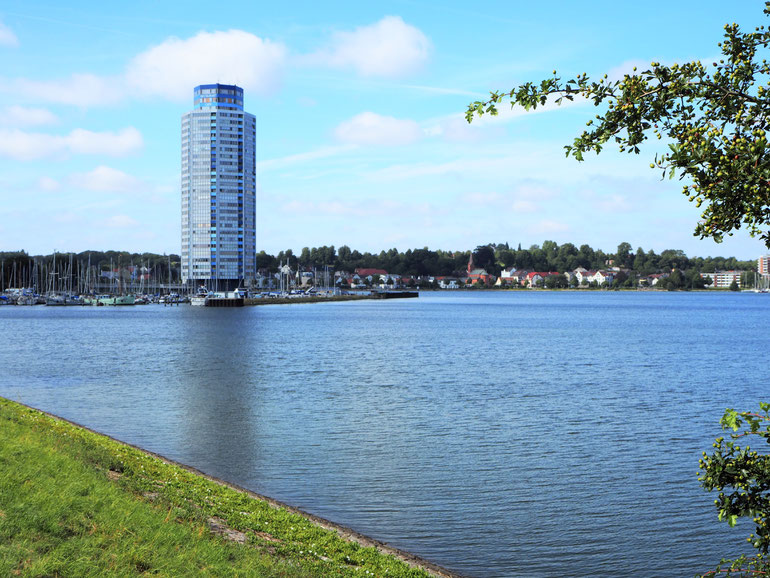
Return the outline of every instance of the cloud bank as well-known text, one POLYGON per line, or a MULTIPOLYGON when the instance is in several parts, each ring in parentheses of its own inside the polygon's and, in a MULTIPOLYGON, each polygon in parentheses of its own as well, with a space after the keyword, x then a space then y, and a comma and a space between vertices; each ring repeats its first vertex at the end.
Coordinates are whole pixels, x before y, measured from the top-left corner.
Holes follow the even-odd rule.
POLYGON ((87 190, 97 192, 139 192, 144 188, 140 180, 122 171, 106 166, 102 165, 87 173, 78 173, 71 176, 71 183, 77 187, 87 190))
POLYGON ((311 57, 312 62, 334 68, 351 69, 366 77, 376 77, 395 78, 409 75, 421 69, 428 60, 431 48, 431 44, 427 37, 417 28, 406 23, 398 16, 387 16, 375 24, 359 27, 351 32, 339 32, 335 34, 330 46, 318 52, 311 57))
POLYGON ((19 45, 18 39, 11 29, 0 20, 0 46, 4 46, 15 47, 19 45))
POLYGON ((56 135, 27 132, 17 129, 0 129, 0 157, 8 157, 16 160, 27 161, 46 158, 65 158, 72 154, 103 155, 119 157, 134 153, 143 148, 143 140, 140 132, 131 126, 116 133, 110 132, 95 132, 77 128, 66 135, 56 135))
POLYGON ((260 94, 270 94, 280 87, 287 51, 283 44, 270 41, 241 30, 211 32, 201 32, 189 39, 170 38, 133 58, 126 68, 125 80, 130 89, 137 94, 147 96, 160 96, 173 101, 191 100, 193 87, 203 83, 215 83, 236 84, 248 91, 260 94))
POLYGON ((410 144, 422 139, 423 133, 416 121, 399 119, 388 116, 384 116, 371 112, 363 112, 340 124, 335 130, 335 135, 338 140, 345 143, 363 145, 373 145, 396 146, 410 144))
POLYGON ((45 109, 35 108, 30 108, 14 105, 16 106, 10 106, 0 110, 0 126, 22 127, 27 126, 37 126, 54 124, 58 121, 57 116, 45 109))

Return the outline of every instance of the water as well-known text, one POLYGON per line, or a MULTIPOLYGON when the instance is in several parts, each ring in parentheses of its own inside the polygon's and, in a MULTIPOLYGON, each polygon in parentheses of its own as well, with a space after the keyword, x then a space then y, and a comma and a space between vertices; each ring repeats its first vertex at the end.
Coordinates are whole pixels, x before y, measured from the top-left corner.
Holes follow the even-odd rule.
POLYGON ((355 529, 468 576, 527 576, 608 575, 689 576, 712 568, 722 557, 743 552, 750 525, 732 529, 717 522, 713 499, 697 482, 698 459, 719 433, 718 420, 725 407, 756 409, 760 400, 770 400, 767 384, 770 302, 768 295, 743 294, 516 292, 422 293, 419 299, 222 309, 179 307, 88 308, 0 307, 0 395, 55 413, 355 529))

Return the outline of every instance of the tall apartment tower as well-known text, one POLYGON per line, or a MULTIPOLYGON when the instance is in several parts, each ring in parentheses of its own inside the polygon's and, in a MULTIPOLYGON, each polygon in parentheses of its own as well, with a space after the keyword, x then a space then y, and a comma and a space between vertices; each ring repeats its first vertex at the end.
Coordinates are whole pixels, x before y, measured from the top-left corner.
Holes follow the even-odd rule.
POLYGON ((758 258, 758 265, 757 269, 759 274, 766 275, 770 275, 770 255, 763 255, 758 258))
POLYGON ((182 116, 181 139, 182 281, 192 288, 203 285, 212 290, 228 291, 240 286, 249 286, 256 275, 256 190, 255 149, 256 125, 255 116, 243 111, 243 89, 237 86, 220 84, 205 84, 194 88, 194 109, 182 116))

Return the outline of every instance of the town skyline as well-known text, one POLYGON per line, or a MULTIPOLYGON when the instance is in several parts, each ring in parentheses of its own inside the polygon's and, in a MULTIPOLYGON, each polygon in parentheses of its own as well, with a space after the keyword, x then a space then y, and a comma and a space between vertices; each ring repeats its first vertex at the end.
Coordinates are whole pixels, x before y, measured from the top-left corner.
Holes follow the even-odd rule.
POLYGON ((651 250, 679 249, 690 255, 755 259, 769 250, 742 230, 721 245, 691 236, 700 212, 681 193, 681 182, 665 180, 647 167, 657 149, 646 146, 638 157, 609 150, 582 163, 564 157, 563 150, 594 112, 584 103, 528 114, 518 111, 468 124, 462 119, 467 104, 491 91, 547 76, 556 68, 565 78, 582 72, 619 74, 655 60, 670 62, 713 58, 725 23, 736 21, 745 28, 766 24, 759 4, 731 6, 716 2, 651 3, 644 13, 603 2, 587 7, 565 3, 557 9, 488 3, 482 11, 466 10, 461 3, 393 2, 387 9, 340 2, 329 9, 308 4, 300 10, 277 6, 254 8, 236 3, 232 18, 214 7, 173 3, 99 7, 84 2, 27 4, 13 0, 0 9, 0 57, 5 62, 0 115, 0 176, 6 217, 0 224, 0 249, 38 254, 118 247, 137 252, 180 253, 180 117, 188 108, 193 87, 212 82, 237 84, 246 90, 245 108, 257 117, 257 250, 273 254, 288 247, 354 246, 363 251, 430 247, 461 251, 492 239, 529 246, 551 239, 612 250, 620 239, 651 250))

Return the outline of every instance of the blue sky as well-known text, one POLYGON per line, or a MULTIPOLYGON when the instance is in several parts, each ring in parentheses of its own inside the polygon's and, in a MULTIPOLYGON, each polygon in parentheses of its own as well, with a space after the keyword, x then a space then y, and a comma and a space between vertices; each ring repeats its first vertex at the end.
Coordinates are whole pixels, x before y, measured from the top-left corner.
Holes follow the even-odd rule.
POLYGON ((742 231, 720 245, 691 236, 700 213, 681 193, 680 181, 663 181, 649 166, 655 151, 648 146, 640 156, 627 156, 610 147, 581 163, 564 158, 563 150, 597 111, 585 103, 526 114, 519 111, 467 124, 462 117, 468 103, 496 90, 547 77, 555 68, 564 78, 580 73, 617 75, 656 60, 666 63, 714 59, 725 22, 737 22, 746 27, 767 24, 760 1, 541 2, 285 2, 36 2, 4 0, 0 5, 0 250, 26 250, 32 253, 116 249, 170 253, 180 252, 180 117, 191 108, 194 85, 215 82, 239 84, 245 91, 245 109, 257 116, 257 248, 274 254, 283 249, 342 244, 364 251, 417 248, 464 250, 492 241, 527 246, 549 239, 613 251, 622 240, 647 250, 681 249, 691 256, 722 255, 750 259, 768 251, 742 231))

